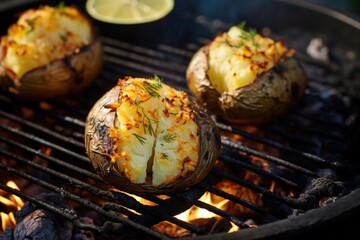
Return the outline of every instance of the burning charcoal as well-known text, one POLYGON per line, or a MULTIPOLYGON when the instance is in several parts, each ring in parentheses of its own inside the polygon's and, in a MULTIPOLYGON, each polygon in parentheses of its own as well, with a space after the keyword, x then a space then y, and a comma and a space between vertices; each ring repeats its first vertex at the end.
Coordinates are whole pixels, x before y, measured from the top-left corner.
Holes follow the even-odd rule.
MULTIPOLYGON (((73 235, 72 240, 95 240, 93 233, 90 231, 85 230, 76 228, 75 227, 73 235)), ((92 218, 87 217, 83 217, 79 220, 83 223, 90 224, 94 224, 94 222, 92 218)))
POLYGON ((338 200, 340 198, 336 196, 337 197, 332 197, 327 199, 319 204, 321 205, 319 206, 324 206, 328 204, 332 203, 338 200))
POLYGON ((317 178, 312 181, 311 188, 310 190, 306 191, 307 194, 311 194, 317 197, 335 196, 343 193, 344 188, 342 184, 342 183, 332 181, 332 180, 325 178, 317 178))
POLYGON ((169 237, 174 238, 181 238, 193 236, 193 234, 192 232, 177 225, 169 222, 164 221, 164 222, 159 223, 152 226, 153 231, 154 230, 162 233, 169 237))
POLYGON ((6 228, 2 237, 0 234, 0 239, 3 240, 12 240, 13 238, 13 229, 11 228, 6 228))
POLYGON ((316 208, 322 205, 326 202, 328 202, 328 199, 341 196, 343 195, 345 190, 344 185, 340 182, 336 182, 326 178, 317 178, 311 181, 310 188, 303 193, 296 199, 288 198, 284 198, 290 206, 297 208, 301 210, 308 210, 316 208))
MULTIPOLYGON (((63 240, 71 239, 73 227, 72 223, 58 215, 47 210, 39 208, 37 205, 31 202, 26 202, 22 209, 17 213, 16 218, 17 224, 14 231, 14 240, 29 239, 36 239, 40 240, 44 239, 63 240)), ((70 207, 64 200, 60 195, 53 193, 47 193, 39 195, 38 199, 42 200, 59 208, 69 209, 70 207)))

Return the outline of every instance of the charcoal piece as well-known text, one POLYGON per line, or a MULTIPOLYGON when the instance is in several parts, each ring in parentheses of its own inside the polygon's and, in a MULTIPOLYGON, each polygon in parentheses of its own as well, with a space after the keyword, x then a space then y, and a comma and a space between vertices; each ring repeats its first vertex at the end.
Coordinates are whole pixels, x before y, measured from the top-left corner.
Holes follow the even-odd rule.
MULTIPOLYGON (((74 228, 72 239, 73 240, 95 240, 94 234, 91 231, 77 228, 74 228)), ((80 220, 82 223, 89 224, 94 224, 94 222, 92 218, 86 217, 81 217, 80 220)))
POLYGON ((0 234, 0 239, 3 240, 13 240, 13 229, 11 228, 6 228, 2 237, 0 234))
MULTIPOLYGON (((328 201, 335 201, 335 197, 339 197, 343 195, 345 189, 344 184, 340 182, 336 182, 326 178, 320 177, 322 178, 317 178, 312 180, 309 188, 304 193, 300 194, 298 198, 294 199, 289 197, 284 198, 288 205, 294 208, 297 208, 301 210, 308 210, 312 209, 317 208, 327 202, 321 201, 324 199, 329 198, 328 201)), ((293 214, 296 215, 297 213, 293 214)))
POLYGON ((340 182, 335 182, 329 179, 325 178, 317 178, 312 181, 310 190, 306 191, 307 194, 309 194, 313 195, 317 197, 321 197, 342 195, 344 188, 343 184, 340 182))
MULTIPOLYGON (((26 240, 30 239, 35 240, 46 240, 50 239, 55 240, 70 240, 72 235, 73 225, 72 223, 61 216, 50 211, 42 208, 31 202, 26 202, 21 210, 16 214, 16 218, 17 224, 14 231, 14 240, 26 240)), ((47 193, 39 195, 38 199, 48 203, 59 209, 70 209, 70 207, 61 196, 61 195, 53 193, 47 193)))

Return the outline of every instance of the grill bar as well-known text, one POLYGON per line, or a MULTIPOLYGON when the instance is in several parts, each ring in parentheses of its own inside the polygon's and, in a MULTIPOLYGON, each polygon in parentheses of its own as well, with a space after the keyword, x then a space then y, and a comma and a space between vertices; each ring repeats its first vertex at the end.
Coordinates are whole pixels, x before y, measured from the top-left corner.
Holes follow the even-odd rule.
MULTIPOLYGON (((200 183, 199 186, 214 194, 218 196, 220 196, 231 201, 235 203, 241 204, 241 205, 253 210, 262 214, 266 214, 266 210, 252 203, 236 197, 223 191, 206 184, 202 183, 200 183)), ((245 226, 240 226, 243 227, 245 226)))
POLYGON ((235 133, 246 138, 257 142, 262 143, 267 145, 287 152, 292 153, 310 160, 313 161, 323 164, 329 164, 329 162, 322 158, 316 155, 309 153, 290 147, 287 146, 283 144, 261 136, 257 135, 238 129, 232 127, 221 123, 217 123, 217 125, 220 129, 233 133, 235 133))
POLYGON ((72 169, 78 173, 79 173, 85 176, 90 177, 98 181, 102 181, 102 179, 96 174, 92 172, 85 170, 74 165, 68 163, 56 158, 49 156, 38 150, 33 149, 27 146, 16 141, 11 140, 0 136, 0 140, 3 142, 22 150, 28 153, 31 153, 36 155, 48 161, 69 169, 72 169))
MULTIPOLYGON (((239 161, 239 160, 228 156, 222 155, 221 157, 220 155, 220 160, 232 164, 237 165, 252 172, 259 174, 259 175, 268 177, 277 181, 280 182, 284 183, 292 187, 300 189, 300 187, 295 183, 283 177, 275 175, 258 168, 255 166, 254 165, 239 161)), ((238 158, 241 159, 241 157, 238 158)))
POLYGON ((273 162, 279 165, 286 166, 287 168, 295 170, 313 177, 317 177, 317 174, 307 169, 303 168, 291 163, 290 162, 267 154, 257 151, 238 143, 238 142, 231 141, 231 139, 227 138, 222 138, 222 145, 228 147, 233 150, 236 149, 248 154, 273 162))
POLYGON ((0 128, 13 133, 31 141, 34 141, 42 144, 49 147, 56 149, 80 160, 84 162, 89 162, 89 159, 82 155, 78 154, 63 147, 59 145, 55 144, 51 142, 38 137, 32 134, 29 134, 25 132, 23 132, 18 129, 6 126, 2 124, 0 124, 0 128))
MULTIPOLYGON (((103 192, 87 184, 72 178, 65 174, 61 174, 57 171, 42 166, 34 163, 9 152, 4 151, 0 151, 1 154, 10 158, 14 158, 18 162, 32 166, 34 168, 39 169, 54 176, 58 177, 66 181, 94 194, 99 195, 107 199, 116 200, 107 192, 103 192)), ((1 137, 1 141, 10 145, 15 146, 27 152, 30 152, 44 158, 45 159, 56 163, 67 168, 71 167, 73 171, 89 176, 99 181, 99 177, 82 169, 67 163, 65 163, 60 160, 47 156, 40 152, 30 148, 25 145, 17 143, 16 141, 12 141, 5 138, 1 137)), ((91 202, 79 200, 78 197, 64 192, 64 190, 60 187, 56 187, 36 178, 22 174, 13 169, 7 168, 3 165, 0 166, 5 169, 10 173, 18 175, 41 186, 49 188, 53 191, 58 192, 70 199, 78 201, 84 205, 91 206, 91 202)), ((255 205, 233 196, 217 190, 209 185, 203 184, 198 185, 207 190, 234 202, 245 206, 261 213, 265 213, 265 210, 260 208, 255 205)), ((200 207, 205 208, 221 216, 242 228, 249 227, 235 217, 225 213, 210 205, 198 201, 193 204, 200 207)), ((14 131, 12 129, 5 126, 3 129, 20 136, 29 139, 33 139, 32 137, 20 130, 14 131)), ((38 143, 53 147, 54 145, 44 139, 38 138, 34 138, 38 143)), ((104 214, 97 206, 93 206, 92 209, 104 214)), ((199 234, 203 232, 195 229, 194 227, 189 229, 192 230, 199 234)), ((68 154, 68 150, 64 152, 62 148, 55 148, 55 149, 68 154)), ((42 131, 46 134, 49 133, 48 135, 53 136, 50 131, 42 131)), ((41 126, 34 125, 36 130, 41 129, 41 126)), ((18 119, 10 117, 11 120, 18 122, 18 119)), ((77 159, 78 159, 77 155, 69 154, 77 159)), ((222 173, 225 177, 228 174, 222 173)), ((120 199, 116 198, 117 202, 120 199)), ((131 206, 136 209, 137 207, 131 206)), ((187 225, 186 228, 189 228, 187 225)))
POLYGON ((23 124, 21 125, 27 126, 35 130, 37 130, 51 136, 64 141, 68 143, 72 144, 79 147, 83 147, 83 143, 78 142, 73 139, 57 133, 41 126, 33 123, 24 119, 11 114, 5 112, 1 110, 0 111, 0 116, 3 117, 10 119, 14 121, 23 124))
MULTIPOLYGON (((31 202, 35 203, 43 208, 53 212, 71 221, 76 226, 82 229, 93 230, 100 232, 102 232, 106 225, 99 227, 91 224, 87 224, 81 223, 75 212, 71 210, 65 211, 49 204, 45 202, 38 200, 35 198, 27 196, 29 195, 24 194, 17 190, 6 186, 7 185, 0 184, 0 188, 21 198, 31 202)), ((126 224, 144 232, 150 236, 156 237, 157 239, 161 239, 165 240, 169 239, 169 238, 155 231, 153 231, 146 227, 140 224, 136 224, 136 223, 125 218, 123 218, 116 214, 111 212, 104 212, 107 216, 118 221, 126 224)), ((71 198, 70 196, 76 197, 75 195, 67 194, 63 190, 62 192, 67 198, 71 198)), ((101 207, 96 209, 102 212, 101 207)))

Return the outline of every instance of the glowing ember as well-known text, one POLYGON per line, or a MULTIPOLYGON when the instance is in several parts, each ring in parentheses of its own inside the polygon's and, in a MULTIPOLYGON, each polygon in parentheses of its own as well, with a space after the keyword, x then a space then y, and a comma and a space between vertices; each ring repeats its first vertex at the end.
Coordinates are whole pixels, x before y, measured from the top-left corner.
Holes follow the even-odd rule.
POLYGON ((2 225, 2 229, 4 232, 6 228, 14 228, 16 224, 16 222, 13 212, 8 213, 10 214, 3 213, 5 212, 0 212, 0 217, 2 225))
MULTIPOLYGON (((0 204, 5 206, 5 208, 10 209, 12 210, 8 213, 2 212, 0 212, 0 220, 3 232, 7 228, 14 228, 16 224, 16 222, 13 211, 16 211, 21 209, 24 204, 24 202, 18 197, 14 195, 13 194, 9 195, 2 191, 0 191, 0 204)), ((6 185, 11 188, 19 190, 18 186, 13 181, 9 181, 6 185)))
POLYGON ((228 233, 237 232, 240 228, 233 223, 231 222, 232 227, 231 228, 228 232, 228 233))

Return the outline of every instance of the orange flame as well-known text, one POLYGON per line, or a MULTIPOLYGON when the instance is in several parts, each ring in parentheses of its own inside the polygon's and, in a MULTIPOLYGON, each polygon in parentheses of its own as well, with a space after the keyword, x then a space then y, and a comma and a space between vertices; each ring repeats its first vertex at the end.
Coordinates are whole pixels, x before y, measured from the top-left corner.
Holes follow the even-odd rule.
MULTIPOLYGON (((18 196, 11 194, 9 196, 5 196, 4 197, 5 193, 1 192, 0 199, 0 204, 2 204, 9 208, 9 209, 20 210, 24 204, 24 203, 18 196)), ((14 228, 16 224, 16 221, 13 212, 6 213, 4 212, 0 212, 0 220, 2 229, 4 232, 6 228, 14 228)), ((6 185, 11 188, 19 190, 19 189, 15 182, 11 181, 8 181, 6 185)))
MULTIPOLYGON (((175 216, 177 218, 184 221, 189 222, 192 220, 202 218, 208 218, 217 217, 217 215, 205 209, 197 207, 198 206, 192 206, 191 208, 175 216)), ((204 202, 213 206, 220 209, 224 209, 224 207, 229 200, 225 199, 219 202, 215 203, 212 198, 212 194, 209 192, 205 192, 201 198, 198 200, 204 202)))
POLYGON ((230 230, 229 229, 228 233, 237 232, 239 229, 240 231, 240 228, 232 222, 230 222, 232 226, 230 230))

